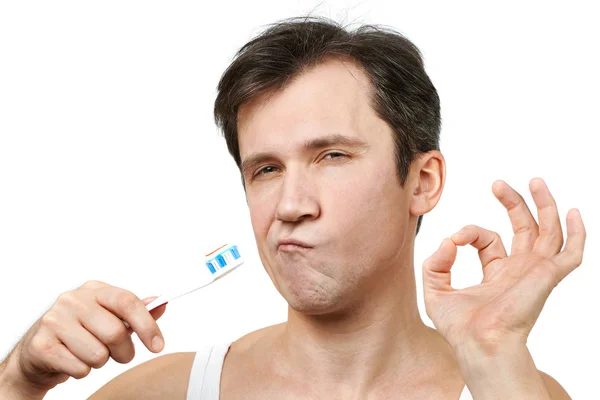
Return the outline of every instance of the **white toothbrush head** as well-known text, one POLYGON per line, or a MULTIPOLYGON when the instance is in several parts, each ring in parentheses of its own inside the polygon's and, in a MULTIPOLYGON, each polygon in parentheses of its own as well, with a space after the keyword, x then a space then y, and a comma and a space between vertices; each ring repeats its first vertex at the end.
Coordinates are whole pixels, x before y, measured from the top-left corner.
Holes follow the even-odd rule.
POLYGON ((205 263, 211 275, 211 280, 216 280, 230 272, 245 262, 241 256, 237 245, 232 245, 226 244, 205 255, 205 263))

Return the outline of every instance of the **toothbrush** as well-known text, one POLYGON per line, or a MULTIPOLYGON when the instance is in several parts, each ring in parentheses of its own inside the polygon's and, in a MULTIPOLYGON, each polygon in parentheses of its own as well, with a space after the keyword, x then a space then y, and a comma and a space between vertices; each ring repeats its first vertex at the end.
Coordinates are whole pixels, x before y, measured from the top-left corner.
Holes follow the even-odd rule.
MULTIPOLYGON (((230 245, 226 244, 205 255, 205 264, 212 275, 207 280, 203 280, 199 285, 182 289, 171 290, 166 293, 161 295, 150 303, 146 305, 146 309, 150 311, 166 303, 207 286, 226 275, 241 265, 244 261, 239 252, 237 245, 230 245)), ((131 326, 125 321, 123 322, 128 329, 131 326)))

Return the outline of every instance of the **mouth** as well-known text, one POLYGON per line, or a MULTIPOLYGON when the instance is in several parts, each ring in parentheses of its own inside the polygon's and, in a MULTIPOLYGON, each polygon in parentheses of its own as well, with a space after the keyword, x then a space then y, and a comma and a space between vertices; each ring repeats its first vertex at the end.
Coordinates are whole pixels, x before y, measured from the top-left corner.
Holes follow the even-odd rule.
POLYGON ((278 242, 278 250, 285 252, 302 252, 307 251, 313 247, 306 243, 299 240, 293 239, 285 239, 278 242))

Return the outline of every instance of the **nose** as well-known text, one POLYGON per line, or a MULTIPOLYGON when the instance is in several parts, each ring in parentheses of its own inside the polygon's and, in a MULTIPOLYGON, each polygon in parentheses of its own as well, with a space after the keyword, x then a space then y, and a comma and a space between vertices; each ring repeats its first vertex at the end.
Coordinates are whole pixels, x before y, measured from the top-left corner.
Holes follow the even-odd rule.
POLYGON ((317 191, 315 186, 307 172, 301 171, 292 171, 288 169, 283 177, 280 189, 280 197, 277 205, 276 216, 277 219, 285 222, 297 222, 306 219, 311 220, 317 218, 320 212, 319 202, 317 200, 317 191))

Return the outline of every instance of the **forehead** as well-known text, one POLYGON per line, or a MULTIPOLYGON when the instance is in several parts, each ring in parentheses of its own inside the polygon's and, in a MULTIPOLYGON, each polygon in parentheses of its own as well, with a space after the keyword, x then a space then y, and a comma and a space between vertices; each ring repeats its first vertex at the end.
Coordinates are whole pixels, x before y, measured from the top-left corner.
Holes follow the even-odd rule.
POLYGON ((238 137, 241 159, 252 153, 260 151, 277 151, 327 135, 341 134, 366 140, 372 124, 377 122, 378 118, 370 106, 370 97, 371 84, 366 74, 352 62, 334 59, 327 61, 312 68, 298 76, 284 89, 269 95, 260 97, 240 108, 238 115, 238 137))

